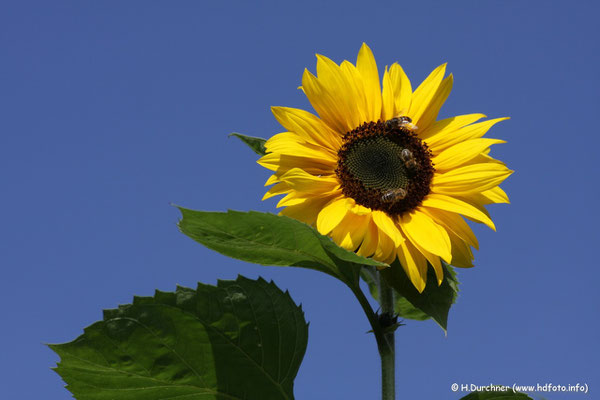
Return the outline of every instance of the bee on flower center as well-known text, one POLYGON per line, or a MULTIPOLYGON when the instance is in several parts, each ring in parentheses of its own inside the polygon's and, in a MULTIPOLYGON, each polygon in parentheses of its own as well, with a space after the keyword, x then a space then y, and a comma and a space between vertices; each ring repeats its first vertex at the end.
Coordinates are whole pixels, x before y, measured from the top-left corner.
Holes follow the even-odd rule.
POLYGON ((405 129, 412 132, 418 130, 417 125, 413 124, 411 118, 407 116, 399 116, 391 119, 385 122, 388 129, 405 129))
POLYGON ((412 152, 408 149, 404 148, 401 152, 400 157, 404 164, 407 169, 412 170, 416 169, 417 165, 417 163, 412 152))
POLYGON ((407 194, 407 190, 402 188, 395 188, 397 189, 392 189, 385 192, 381 197, 381 201, 385 203, 394 203, 405 198, 407 194))

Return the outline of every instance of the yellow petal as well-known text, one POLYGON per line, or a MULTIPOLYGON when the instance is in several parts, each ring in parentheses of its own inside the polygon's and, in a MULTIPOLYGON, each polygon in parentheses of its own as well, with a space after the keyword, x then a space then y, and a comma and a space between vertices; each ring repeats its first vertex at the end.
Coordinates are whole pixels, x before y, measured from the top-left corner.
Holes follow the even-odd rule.
POLYGON ((353 251, 357 249, 363 240, 367 231, 369 224, 369 218, 366 216, 359 216, 352 213, 347 213, 342 222, 333 229, 331 233, 331 236, 335 243, 348 250, 353 251))
MULTIPOLYGON (((456 197, 459 199, 471 205, 489 218, 487 219, 492 219, 488 211, 485 207, 485 203, 486 199, 479 193, 472 194, 456 197)), ((475 221, 480 222, 470 217, 465 215, 466 218, 475 221)))
POLYGON ((442 64, 433 71, 430 74, 413 93, 411 105, 408 114, 408 116, 412 118, 413 123, 420 127, 420 120, 430 105, 431 102, 438 90, 445 74, 446 64, 442 64))
POLYGON ((346 203, 348 210, 357 215, 370 215, 372 212, 372 210, 356 203, 352 198, 348 198, 346 203))
POLYGON ((338 65, 327 57, 317 54, 317 77, 320 83, 327 92, 333 99, 337 99, 337 105, 340 113, 337 117, 344 122, 349 131, 361 124, 357 107, 357 102, 355 98, 356 92, 353 86, 353 82, 346 79, 347 75, 343 72, 338 65))
POLYGON ((434 135, 427 138, 426 142, 430 147, 432 151, 435 155, 449 147, 467 140, 483 137, 492 126, 501 121, 509 119, 507 118, 498 118, 482 122, 471 124, 455 130, 450 131, 449 129, 445 129, 434 135))
POLYGON ((372 220, 370 216, 369 217, 368 229, 366 233, 362 243, 358 251, 358 254, 364 257, 368 257, 372 256, 375 252, 377 248, 378 242, 378 228, 372 220))
POLYGON ((318 194, 333 191, 339 184, 337 179, 333 177, 321 177, 312 175, 299 168, 292 168, 280 177, 281 181, 286 183, 289 187, 297 191, 308 193, 318 194))
POLYGON ((278 202, 276 206, 277 208, 297 205, 302 203, 306 200, 306 196, 299 195, 299 193, 295 191, 291 191, 278 202))
POLYGON ((378 235, 378 245, 373 257, 374 259, 390 264, 396 256, 395 246, 391 238, 385 234, 382 230, 379 230, 378 235))
POLYGON ((424 200, 422 203, 422 207, 444 210, 456 213, 461 214, 474 220, 485 224, 493 230, 495 230, 495 226, 492 220, 487 215, 471 204, 451 196, 435 193, 430 193, 424 200))
POLYGON ((337 152, 342 143, 340 136, 330 129, 326 124, 313 114, 303 110, 293 108, 281 107, 271 107, 271 110, 278 122, 286 129, 297 134, 303 139, 310 143, 322 146, 333 152, 337 152))
POLYGON ((262 199, 263 200, 279 195, 288 193, 292 190, 291 189, 286 183, 278 183, 269 189, 264 195, 262 199))
POLYGON ((383 78, 382 107, 382 111, 381 120, 386 121, 396 116, 395 113, 395 102, 394 89, 391 80, 389 71, 386 66, 383 78))
POLYGON ((441 285, 444 276, 440 257, 429 252, 424 249, 417 244, 412 243, 415 247, 425 258, 429 262, 433 268, 436 275, 437 282, 438 286, 441 285))
POLYGON ((436 92, 430 101, 430 102, 417 122, 414 122, 419 128, 423 130, 432 125, 432 124, 436 119, 442 106, 448 97, 452 89, 453 83, 453 75, 451 74, 443 80, 439 86, 436 92))
POLYGON ((436 121, 427 127, 419 130, 419 137, 427 141, 428 146, 435 145, 435 141, 430 141, 427 139, 438 134, 451 132, 473 123, 487 115, 476 113, 474 114, 469 114, 457 116, 437 121, 436 121))
POLYGON ((435 273, 438 285, 439 287, 441 284, 443 280, 444 276, 444 274, 443 269, 441 263, 441 259, 437 256, 433 255, 430 253, 423 251, 425 252, 423 252, 427 259, 429 261, 433 268, 435 273))
POLYGON ((334 200, 322 209, 319 213, 317 219, 317 229, 321 234, 326 235, 330 233, 343 219, 347 213, 346 200, 345 198, 342 198, 334 200))
POLYGON ((303 192, 292 190, 283 198, 278 202, 277 207, 285 207, 302 203, 305 199, 314 198, 326 198, 330 199, 339 198, 343 195, 339 188, 335 188, 338 190, 320 193, 311 193, 303 192))
POLYGON ((367 101, 362 77, 360 73, 354 65, 348 61, 343 61, 340 67, 342 71, 346 76, 347 80, 352 83, 352 87, 355 92, 355 99, 357 107, 359 120, 363 123, 370 121, 367 117, 370 113, 367 101))
POLYGON ((331 163, 337 163, 337 157, 334 152, 327 151, 323 147, 304 142, 301 137, 294 133, 290 132, 284 132, 275 135, 265 142, 265 147, 269 153, 287 154, 299 157, 305 157, 319 159, 319 160, 331 163))
POLYGON ((481 194, 487 201, 483 204, 504 203, 510 204, 510 201, 505 191, 498 186, 483 192, 481 194))
POLYGON ((302 202, 295 205, 289 206, 280 211, 279 215, 284 215, 303 222, 309 225, 313 225, 316 221, 317 216, 319 212, 330 200, 330 198, 327 197, 323 198, 304 198, 302 202))
POLYGON ((405 240, 397 249, 397 254, 399 261, 410 280, 419 292, 422 293, 425 288, 427 280, 427 262, 423 255, 409 242, 405 240))
POLYGON ((505 141, 498 139, 478 138, 480 139, 473 139, 462 142, 446 149, 432 159, 437 171, 446 171, 455 168, 479 155, 493 144, 506 143, 505 141))
POLYGON ((257 161, 258 164, 268 169, 275 171, 281 175, 290 169, 298 167, 313 175, 330 175, 335 174, 336 163, 318 158, 276 153, 268 153, 257 161))
POLYGON ((514 172, 503 165, 491 163, 484 163, 480 164, 474 164, 465 166, 451 170, 442 174, 434 174, 432 183, 434 192, 444 194, 467 194, 480 192, 488 190, 498 185, 514 172))
POLYGON ((372 121, 377 121, 381 115, 382 100, 380 84, 377 66, 371 50, 364 42, 358 54, 356 67, 362 77, 367 103, 367 108, 368 112, 366 116, 367 120, 372 121))
POLYGON ((465 165, 470 164, 493 163, 502 165, 506 165, 505 163, 499 160, 495 159, 487 154, 488 153, 490 152, 490 149, 486 149, 484 152, 476 156, 470 160, 465 163, 465 165))
POLYGON ((274 174, 270 176, 264 185, 265 186, 269 186, 277 182, 278 182, 279 179, 277 175, 275 174, 274 174))
POLYGON ((452 232, 472 246, 477 249, 479 248, 478 241, 475 235, 462 216, 454 212, 444 210, 437 208, 428 208, 423 206, 422 209, 435 221, 443 226, 448 232, 452 232))
POLYGON ((352 129, 347 125, 343 107, 340 106, 339 99, 334 98, 318 80, 314 75, 305 69, 302 80, 302 88, 309 101, 320 117, 328 126, 336 132, 342 134, 352 129))
MULTIPOLYGON (((440 257, 425 250, 419 243, 411 242, 410 243, 432 266, 436 275, 437 282, 439 286, 443 280, 443 271, 440 257)), ((427 269, 425 266, 424 270, 425 278, 426 280, 427 269)))
POLYGON ((471 250, 469 246, 462 240, 452 233, 450 233, 450 238, 452 245, 452 257, 453 255, 452 264, 453 266, 461 268, 473 268, 473 255, 471 250))
POLYGON ((452 258, 451 253, 451 246, 448 234, 444 228, 435 222, 428 216, 422 212, 415 210, 413 212, 403 214, 400 218, 400 226, 403 232, 412 243, 417 244, 424 249, 443 258, 446 262, 450 263, 452 258))
POLYGON ((389 72, 395 98, 395 109, 394 116, 400 115, 407 115, 411 105, 412 99, 412 89, 410 81, 399 64, 395 63, 390 67, 389 72))
POLYGON ((373 220, 380 230, 382 230, 385 234, 391 238, 393 242, 395 247, 398 247, 400 243, 404 240, 396 223, 385 213, 381 211, 373 211, 372 216, 373 220))

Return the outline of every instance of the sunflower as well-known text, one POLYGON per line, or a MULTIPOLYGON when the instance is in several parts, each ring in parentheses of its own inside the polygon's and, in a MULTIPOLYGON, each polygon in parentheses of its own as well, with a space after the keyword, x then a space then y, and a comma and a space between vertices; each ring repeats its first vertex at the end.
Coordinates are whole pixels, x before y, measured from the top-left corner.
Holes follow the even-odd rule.
POLYGON ((443 281, 442 260, 457 267, 473 267, 473 248, 478 248, 477 239, 463 217, 496 229, 484 205, 494 203, 509 203, 508 197, 498 185, 512 173, 504 164, 489 155, 490 146, 505 141, 482 137, 494 124, 508 118, 500 118, 477 122, 486 116, 482 114, 466 114, 436 121, 438 112, 451 91, 453 78, 451 74, 444 79, 446 64, 439 66, 413 91, 409 80, 398 63, 385 68, 381 84, 375 59, 369 47, 364 43, 358 54, 356 65, 344 60, 340 65, 321 55, 317 55, 317 77, 305 69, 301 88, 318 115, 299 109, 272 106, 273 115, 286 131, 273 136, 265 144, 267 152, 257 163, 274 172, 264 186, 273 185, 262 199, 285 194, 276 207, 285 207, 280 213, 309 224, 344 248, 389 264, 397 258, 413 284, 421 292, 425 289, 429 264, 434 269, 438 285, 443 281))

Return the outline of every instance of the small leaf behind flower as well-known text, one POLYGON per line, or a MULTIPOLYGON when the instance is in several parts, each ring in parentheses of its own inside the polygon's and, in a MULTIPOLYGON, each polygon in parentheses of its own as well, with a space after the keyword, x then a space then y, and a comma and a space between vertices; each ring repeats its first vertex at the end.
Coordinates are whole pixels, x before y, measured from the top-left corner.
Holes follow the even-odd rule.
POLYGON ((67 387, 77 399, 143 400, 183 398, 193 400, 256 399, 293 400, 293 383, 307 346, 308 327, 300 307, 295 305, 289 294, 262 279, 252 280, 240 276, 236 281, 219 281, 217 287, 199 283, 196 290, 178 287, 176 292, 156 292, 155 297, 135 297, 133 304, 105 311, 104 319, 86 328, 81 336, 69 343, 49 345, 61 358, 55 370, 67 382, 67 387))
POLYGON ((266 139, 244 135, 239 133, 232 133, 228 136, 233 136, 238 138, 251 148, 257 155, 264 156, 266 153, 266 149, 264 145, 266 141, 266 139))
POLYGON ((512 389, 505 391, 483 391, 473 392, 461 398, 460 400, 518 400, 534 400, 526 394, 512 391, 512 389))
POLYGON ((266 265, 303 267, 324 272, 341 280, 352 287, 358 286, 358 275, 362 265, 379 266, 384 268, 387 264, 359 256, 338 246, 329 238, 320 234, 313 228, 301 222, 288 217, 254 211, 246 212, 233 211, 223 212, 208 212, 191 210, 179 207, 183 217, 179 224, 179 228, 183 233, 207 247, 227 256, 254 263, 266 265))

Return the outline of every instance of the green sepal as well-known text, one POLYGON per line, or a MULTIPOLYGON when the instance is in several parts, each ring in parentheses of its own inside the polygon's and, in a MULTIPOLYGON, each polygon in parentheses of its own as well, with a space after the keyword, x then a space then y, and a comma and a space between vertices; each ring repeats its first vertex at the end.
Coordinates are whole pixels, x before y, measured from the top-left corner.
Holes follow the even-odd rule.
POLYGON ((335 244, 329 237, 322 235, 306 224, 288 217, 254 211, 246 212, 233 211, 223 212, 215 212, 195 211, 179 207, 183 217, 178 225, 182 233, 211 249, 227 256, 245 261, 264 265, 301 267, 317 270, 338 278, 352 288, 358 287, 360 269, 363 265, 387 267, 387 264, 359 256, 353 252, 344 249, 335 244))
POLYGON ((252 280, 240 276, 234 281, 219 281, 216 287, 199 283, 196 290, 180 287, 174 292, 156 292, 155 297, 135 297, 133 303, 113 310, 105 310, 103 319, 84 329, 84 333, 72 342, 49 345, 61 358, 55 370, 67 382, 67 387, 77 400, 150 400, 183 398, 193 400, 254 399, 293 399, 293 383, 306 349, 308 330, 301 307, 296 305, 287 292, 281 291, 273 282, 269 283, 262 279, 252 280))
POLYGON ((266 139, 244 135, 239 133, 232 133, 228 136, 233 136, 238 138, 252 149, 257 155, 263 156, 266 154, 266 150, 265 145, 266 139))

